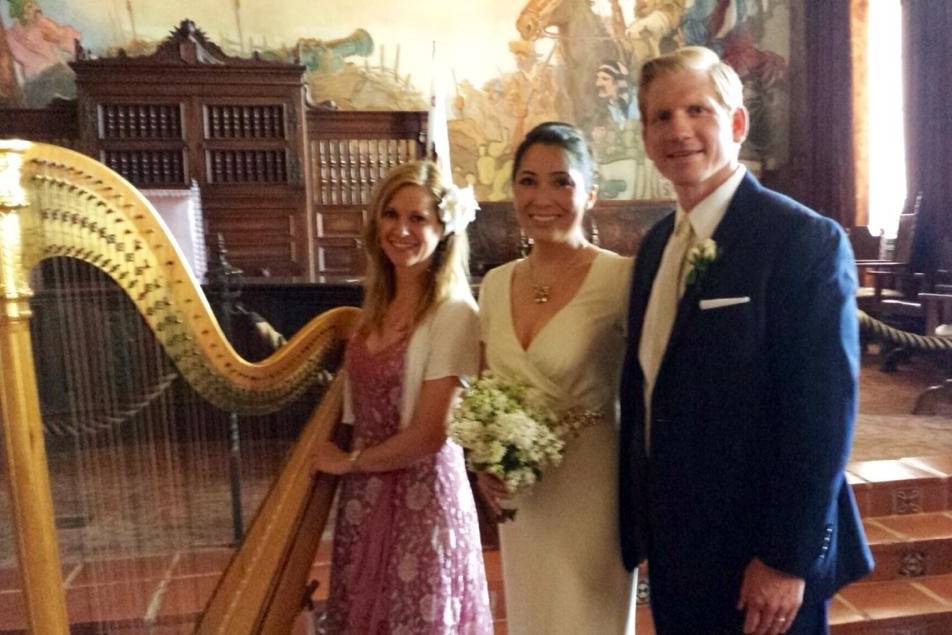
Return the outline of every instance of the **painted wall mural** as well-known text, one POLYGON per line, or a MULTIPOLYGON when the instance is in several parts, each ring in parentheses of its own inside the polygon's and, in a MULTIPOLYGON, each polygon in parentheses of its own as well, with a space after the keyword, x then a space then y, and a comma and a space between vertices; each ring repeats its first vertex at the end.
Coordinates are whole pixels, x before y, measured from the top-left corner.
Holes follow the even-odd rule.
POLYGON ((312 102, 332 102, 342 109, 426 109, 434 77, 446 89, 454 178, 459 183, 473 183, 481 200, 503 200, 511 197, 509 181, 513 149, 526 131, 539 122, 556 119, 574 122, 586 132, 599 159, 601 197, 644 199, 671 197, 671 190, 643 154, 636 91, 638 68, 642 60, 685 44, 704 44, 717 50, 742 76, 753 127, 742 158, 755 168, 771 169, 786 162, 787 60, 789 53, 789 0, 523 0, 515 5, 507 0, 488 0, 459 4, 436 0, 365 0, 358 2, 235 0, 0 0, 0 107, 41 107, 55 97, 71 98, 76 93, 68 63, 74 56, 76 39, 96 55, 147 54, 184 18, 191 19, 230 55, 251 55, 253 50, 270 59, 297 60, 306 65, 312 102))

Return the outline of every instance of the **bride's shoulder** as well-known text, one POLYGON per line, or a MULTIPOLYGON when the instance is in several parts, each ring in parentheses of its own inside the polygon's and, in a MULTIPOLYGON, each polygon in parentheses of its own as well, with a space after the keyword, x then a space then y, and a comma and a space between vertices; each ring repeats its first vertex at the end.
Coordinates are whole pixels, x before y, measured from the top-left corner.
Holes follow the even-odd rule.
POLYGON ((598 254, 597 258, 601 260, 608 267, 614 271, 629 268, 629 269, 633 266, 634 258, 631 256, 625 256, 609 250, 601 248, 598 248, 598 254))
POLYGON ((495 288, 511 278, 511 272, 521 259, 517 259, 505 263, 489 270, 483 277, 480 284, 480 288, 495 288))
POLYGON ((611 297, 615 297, 629 287, 633 269, 634 258, 628 256, 624 256, 608 250, 600 249, 597 260, 601 261, 600 271, 594 276, 599 280, 598 287, 611 297))

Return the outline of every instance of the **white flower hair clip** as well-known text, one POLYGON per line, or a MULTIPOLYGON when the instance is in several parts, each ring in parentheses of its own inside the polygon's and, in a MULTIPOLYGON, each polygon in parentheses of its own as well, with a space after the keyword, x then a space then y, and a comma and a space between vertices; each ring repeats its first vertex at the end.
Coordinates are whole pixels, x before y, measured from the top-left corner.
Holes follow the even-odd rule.
POLYGON ((440 220, 444 225, 446 237, 452 233, 460 233, 465 232, 467 226, 476 219, 476 211, 480 209, 472 185, 460 188, 454 184, 448 187, 438 206, 440 220))

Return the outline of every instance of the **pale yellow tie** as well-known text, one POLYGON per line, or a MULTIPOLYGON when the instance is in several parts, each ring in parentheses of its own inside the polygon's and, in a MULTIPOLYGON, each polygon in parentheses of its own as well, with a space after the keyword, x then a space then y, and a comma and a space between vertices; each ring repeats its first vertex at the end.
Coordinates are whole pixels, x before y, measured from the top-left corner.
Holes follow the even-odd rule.
POLYGON ((683 288, 686 254, 694 238, 694 231, 686 215, 682 216, 678 223, 665 248, 651 291, 642 328, 639 350, 639 359, 644 375, 646 425, 646 445, 650 437, 650 401, 658 371, 669 340, 683 288))

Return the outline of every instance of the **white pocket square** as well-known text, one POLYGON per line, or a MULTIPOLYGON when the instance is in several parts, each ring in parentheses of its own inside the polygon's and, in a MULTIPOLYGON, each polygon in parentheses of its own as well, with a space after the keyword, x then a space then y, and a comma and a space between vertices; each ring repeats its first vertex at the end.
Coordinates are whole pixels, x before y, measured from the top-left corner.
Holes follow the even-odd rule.
POLYGON ((706 310, 720 308, 738 304, 750 303, 751 299, 747 296, 742 297, 719 298, 709 299, 702 299, 699 303, 699 308, 702 310, 706 310))

